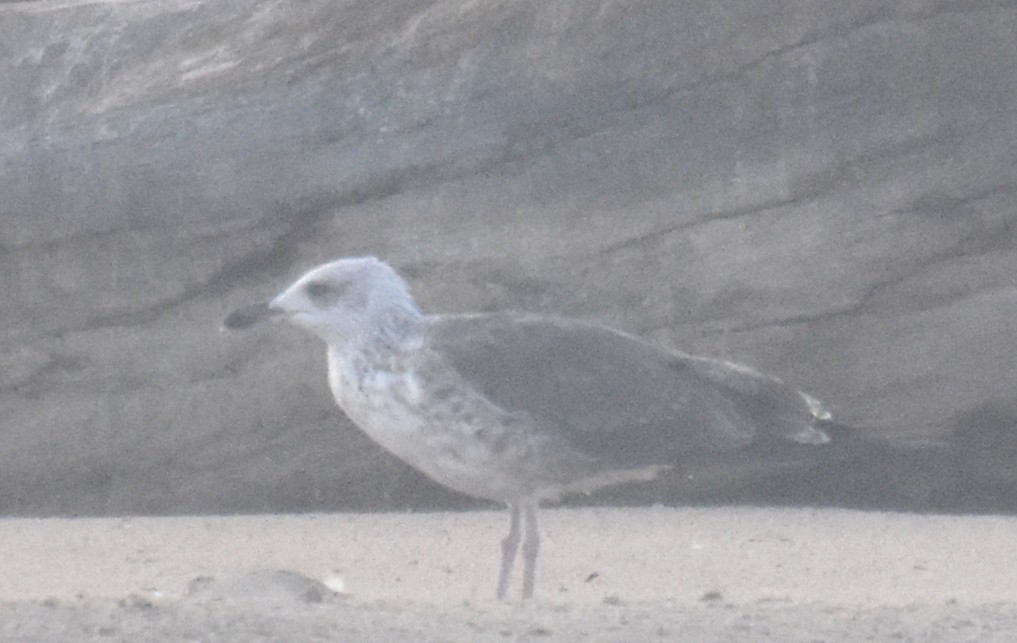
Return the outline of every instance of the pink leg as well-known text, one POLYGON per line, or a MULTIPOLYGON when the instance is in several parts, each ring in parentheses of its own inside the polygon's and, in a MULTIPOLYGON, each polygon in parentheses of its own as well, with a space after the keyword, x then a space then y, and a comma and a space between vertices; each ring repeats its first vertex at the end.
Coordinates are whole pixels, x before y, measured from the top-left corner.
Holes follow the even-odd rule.
POLYGON ((535 581, 535 569, 540 540, 537 522, 537 502, 527 502, 525 506, 526 536, 522 546, 524 558, 524 575, 523 598, 527 599, 533 596, 535 581))
POLYGON ((520 542, 520 505, 512 502, 509 506, 511 517, 509 534, 502 540, 502 559, 497 592, 497 599, 504 599, 507 592, 510 574, 520 542))

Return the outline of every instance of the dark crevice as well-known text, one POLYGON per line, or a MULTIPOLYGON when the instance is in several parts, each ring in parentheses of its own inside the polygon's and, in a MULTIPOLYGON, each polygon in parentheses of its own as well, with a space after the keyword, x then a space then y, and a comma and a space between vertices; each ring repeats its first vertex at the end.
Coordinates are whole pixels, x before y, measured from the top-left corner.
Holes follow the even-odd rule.
POLYGON ((758 202, 727 210, 709 212, 670 226, 663 227, 601 247, 597 251, 598 256, 624 251, 633 248, 639 248, 664 236, 685 232, 701 225, 771 212, 787 207, 805 204, 832 192, 839 183, 852 174, 853 169, 891 158, 913 154, 922 149, 942 141, 942 131, 938 130, 929 134, 886 146, 876 150, 834 163, 794 182, 801 188, 787 197, 758 202))
MULTIPOLYGON (((248 253, 230 262, 201 282, 185 289, 177 295, 140 310, 93 316, 79 327, 55 331, 57 335, 87 329, 135 326, 151 322, 167 312, 186 302, 207 297, 219 297, 239 284, 253 283, 267 274, 271 280, 289 269, 300 245, 314 239, 319 233, 321 224, 338 210, 389 197, 419 185, 461 177, 465 174, 456 160, 406 168, 361 183, 342 192, 324 193, 303 199, 294 204, 277 204, 272 212, 262 217, 247 228, 263 229, 285 225, 287 230, 276 237, 269 247, 248 253)), ((482 172, 480 167, 472 166, 469 173, 482 172)))

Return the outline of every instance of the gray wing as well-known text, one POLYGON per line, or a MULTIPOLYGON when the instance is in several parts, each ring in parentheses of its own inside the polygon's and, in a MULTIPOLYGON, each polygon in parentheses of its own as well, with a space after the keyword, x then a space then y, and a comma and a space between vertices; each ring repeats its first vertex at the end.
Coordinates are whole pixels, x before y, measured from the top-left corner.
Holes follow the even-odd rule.
POLYGON ((480 393, 506 411, 530 417, 540 426, 584 454, 628 465, 678 462, 700 454, 714 454, 758 444, 825 443, 826 435, 812 426, 819 405, 777 381, 744 367, 669 351, 604 327, 581 322, 528 315, 494 314, 432 317, 428 342, 480 393))

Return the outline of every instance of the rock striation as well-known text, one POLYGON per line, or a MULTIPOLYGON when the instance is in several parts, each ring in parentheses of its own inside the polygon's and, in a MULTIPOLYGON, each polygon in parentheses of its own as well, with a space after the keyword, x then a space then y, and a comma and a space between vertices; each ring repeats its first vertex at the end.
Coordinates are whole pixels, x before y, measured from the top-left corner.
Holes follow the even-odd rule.
POLYGON ((311 266, 344 255, 377 254, 406 274, 423 309, 446 312, 515 309, 591 319, 688 351, 747 363, 823 398, 841 422, 901 446, 861 463, 700 493, 655 489, 655 500, 827 503, 919 509, 1013 510, 1017 485, 1017 388, 1013 314, 1017 306, 1017 6, 1003 1, 837 2, 687 3, 571 0, 467 3, 442 0, 362 1, 40 0, 0 4, 0 213, 0 430, 0 512, 11 514, 93 514, 462 506, 464 500, 428 486, 335 416, 322 376, 295 377, 324 367, 316 345, 294 332, 222 338, 217 323, 236 305, 270 294, 311 266))

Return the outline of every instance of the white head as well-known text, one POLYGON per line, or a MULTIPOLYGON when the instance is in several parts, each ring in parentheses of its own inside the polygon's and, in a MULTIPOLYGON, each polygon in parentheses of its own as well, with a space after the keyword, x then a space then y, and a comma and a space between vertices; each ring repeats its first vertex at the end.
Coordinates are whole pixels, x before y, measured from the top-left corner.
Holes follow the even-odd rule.
POLYGON ((257 304, 238 310, 227 318, 225 326, 229 328, 244 328, 265 317, 280 317, 315 334, 335 348, 397 348, 418 337, 423 316, 413 301, 403 280, 389 265, 373 257, 340 259, 312 269, 267 304, 257 304))

